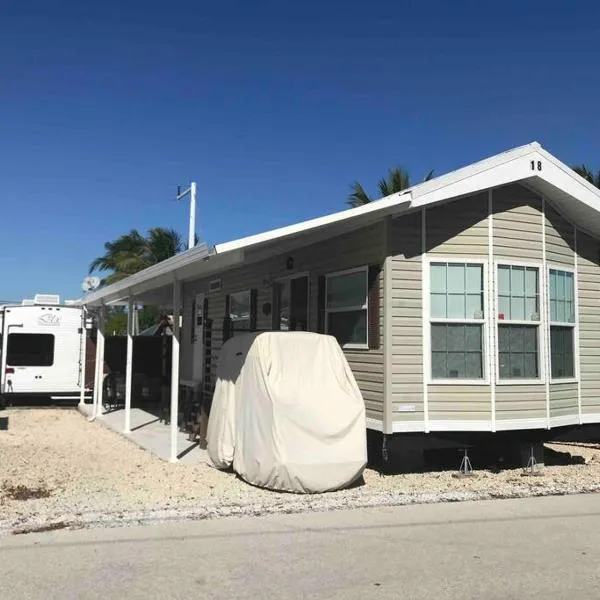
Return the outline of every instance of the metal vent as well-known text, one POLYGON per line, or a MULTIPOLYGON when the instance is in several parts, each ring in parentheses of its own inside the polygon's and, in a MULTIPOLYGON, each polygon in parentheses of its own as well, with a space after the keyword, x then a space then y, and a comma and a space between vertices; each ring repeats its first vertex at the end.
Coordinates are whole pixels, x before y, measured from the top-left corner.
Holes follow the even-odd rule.
POLYGON ((209 291, 212 292, 216 292, 221 290, 222 282, 220 278, 215 280, 214 280, 209 283, 209 291))
POLYGON ((22 306, 31 306, 35 305, 35 300, 33 299, 23 299, 21 303, 22 306))
POLYGON ((38 305, 42 304, 49 305, 60 305, 60 298, 58 295, 50 294, 36 294, 34 297, 34 304, 38 305))

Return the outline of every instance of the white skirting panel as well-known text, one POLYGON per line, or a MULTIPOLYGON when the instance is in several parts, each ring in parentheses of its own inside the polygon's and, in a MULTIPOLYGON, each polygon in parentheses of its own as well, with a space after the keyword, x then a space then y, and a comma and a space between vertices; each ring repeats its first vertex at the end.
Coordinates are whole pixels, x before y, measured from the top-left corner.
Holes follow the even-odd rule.
MULTIPOLYGON (((545 417, 529 419, 514 419, 506 420, 496 419, 495 425, 496 431, 513 431, 537 429, 548 430, 548 423, 553 428, 579 424, 579 414, 553 417, 548 421, 545 417)), ((456 420, 430 420, 428 425, 431 432, 439 431, 454 432, 493 432, 493 425, 491 420, 470 420, 466 421, 456 420)), ((421 421, 393 421, 393 433, 425 432, 425 423, 421 421)), ((582 415, 583 423, 600 423, 600 413, 582 415)))

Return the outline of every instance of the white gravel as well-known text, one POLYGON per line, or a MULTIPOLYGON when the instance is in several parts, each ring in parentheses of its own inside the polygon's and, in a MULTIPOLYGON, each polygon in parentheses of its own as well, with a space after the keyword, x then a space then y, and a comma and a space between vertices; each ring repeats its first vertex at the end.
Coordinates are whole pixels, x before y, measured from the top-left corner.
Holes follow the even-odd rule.
POLYGON ((217 471, 206 465, 170 464, 159 459, 97 423, 91 423, 75 410, 53 409, 9 409, 0 414, 9 418, 9 430, 0 432, 0 533, 22 532, 53 524, 75 527, 98 525, 111 526, 134 522, 149 522, 187 518, 197 519, 236 515, 257 515, 276 512, 296 512, 370 506, 576 493, 600 491, 600 444, 550 445, 553 450, 582 457, 586 463, 545 467, 543 477, 523 477, 520 470, 507 470, 497 473, 479 470, 474 478, 456 479, 451 471, 381 476, 377 471, 367 469, 364 476, 365 484, 348 490, 313 496, 302 496, 272 492, 255 488, 238 479, 234 474, 217 471), (45 498, 18 500, 10 497, 10 488, 17 485, 46 489, 51 494, 45 498))

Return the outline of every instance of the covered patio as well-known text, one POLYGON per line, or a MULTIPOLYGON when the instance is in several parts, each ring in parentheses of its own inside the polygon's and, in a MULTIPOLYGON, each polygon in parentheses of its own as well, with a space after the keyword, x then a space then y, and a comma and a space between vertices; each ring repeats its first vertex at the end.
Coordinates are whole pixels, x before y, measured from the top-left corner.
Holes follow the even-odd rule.
POLYGON ((202 381, 181 379, 179 374, 181 330, 187 325, 182 316, 182 289, 185 282, 239 263, 243 260, 242 252, 232 252, 221 257, 211 252, 206 244, 201 244, 194 248, 116 283, 89 294, 83 301, 88 311, 96 317, 97 333, 93 400, 91 405, 86 405, 82 394, 79 409, 92 420, 98 419, 111 428, 119 431, 136 443, 170 462, 203 460, 205 456, 198 443, 190 440, 182 421, 180 397, 183 390, 193 397, 198 393, 202 381), (160 306, 172 315, 172 343, 170 373, 170 400, 167 414, 158 414, 133 406, 134 382, 133 361, 135 330, 135 307, 139 304, 160 306), (118 304, 127 306, 127 323, 124 389, 124 406, 108 410, 104 410, 104 369, 106 354, 106 334, 107 308, 118 304))
MULTIPOLYGON (((102 411, 96 415, 95 419, 110 429, 120 433, 140 447, 165 460, 171 460, 171 450, 169 430, 161 420, 156 415, 141 408, 131 408, 130 415, 130 433, 123 432, 124 408, 106 411, 102 411)), ((182 431, 177 432, 177 452, 176 459, 185 464, 196 464, 206 462, 208 457, 206 450, 201 448, 198 442, 190 439, 189 435, 182 431)), ((79 411, 90 419, 94 416, 94 405, 88 404, 82 404, 79 411)))

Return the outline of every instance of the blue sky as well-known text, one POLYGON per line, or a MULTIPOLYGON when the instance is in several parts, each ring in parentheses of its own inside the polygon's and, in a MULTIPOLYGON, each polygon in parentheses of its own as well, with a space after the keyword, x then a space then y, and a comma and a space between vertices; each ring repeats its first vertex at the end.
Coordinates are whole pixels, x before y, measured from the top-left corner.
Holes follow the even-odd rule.
POLYGON ((402 163, 417 180, 432 168, 442 173, 500 151, 535 140, 569 164, 584 162, 600 169, 600 77, 600 5, 596 2, 369 1, 237 2, 157 1, 4 0, 0 9, 0 191, 3 231, 0 237, 0 298, 17 300, 39 291, 77 297, 90 260, 103 252, 103 243, 134 227, 142 231, 154 226, 174 227, 187 235, 188 206, 172 202, 176 186, 195 178, 199 184, 198 234, 212 244, 342 209, 351 183, 356 178, 374 191, 376 180, 391 167, 402 163))

